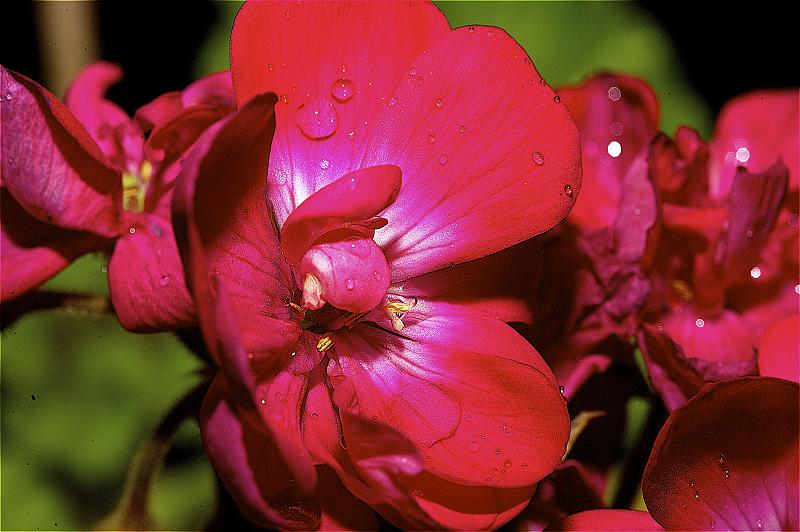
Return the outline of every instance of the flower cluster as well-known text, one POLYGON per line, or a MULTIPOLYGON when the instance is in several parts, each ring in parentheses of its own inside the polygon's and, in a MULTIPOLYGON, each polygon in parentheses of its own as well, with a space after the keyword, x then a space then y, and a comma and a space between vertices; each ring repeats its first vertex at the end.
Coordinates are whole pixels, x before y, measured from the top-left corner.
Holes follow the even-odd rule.
POLYGON ((5 310, 40 293, 40 285, 90 250, 111 253, 108 271, 111 305, 121 324, 133 332, 199 330, 210 375, 198 414, 205 450, 222 484, 243 516, 259 527, 287 529, 377 529, 387 522, 405 529, 619 529, 798 528, 798 91, 748 93, 725 107, 710 144, 688 127, 671 137, 659 132, 657 99, 645 81, 609 74, 553 91, 523 49, 502 29, 478 25, 453 29, 432 3, 248 3, 239 11, 231 36, 230 69, 147 103, 131 117, 103 96, 122 75, 117 66, 102 62, 84 69, 61 102, 36 82, 7 69, 0 71, 2 235, 2 300, 5 310), (651 411, 652 438, 640 437, 641 468, 630 466, 650 514, 602 497, 611 484, 613 456, 626 436, 626 406, 634 396, 650 396, 667 409, 651 411))

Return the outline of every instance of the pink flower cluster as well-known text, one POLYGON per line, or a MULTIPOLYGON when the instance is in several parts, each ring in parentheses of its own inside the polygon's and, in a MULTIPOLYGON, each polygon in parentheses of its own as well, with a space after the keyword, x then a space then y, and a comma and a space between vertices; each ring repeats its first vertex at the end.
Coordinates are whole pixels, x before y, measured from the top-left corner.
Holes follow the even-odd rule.
POLYGON ((755 92, 727 105, 708 144, 687 127, 671 138, 659 132, 657 99, 644 81, 608 74, 554 93, 521 47, 499 27, 471 26, 453 29, 432 3, 248 3, 241 7, 231 37, 231 69, 160 97, 130 116, 103 96, 122 74, 115 65, 96 63, 78 75, 63 103, 35 82, 5 68, 0 73, 2 236, 2 305, 25 299, 78 256, 98 249, 111 254, 108 272, 112 307, 123 326, 135 332, 200 328, 214 372, 198 416, 208 457, 241 513, 259 527, 289 529, 377 529, 381 518, 405 529, 598 529, 794 529, 798 522, 798 91, 755 92), (648 393, 648 385, 671 413, 647 449, 641 488, 649 513, 607 508, 602 496, 611 476, 609 450, 623 438, 625 400, 648 393))

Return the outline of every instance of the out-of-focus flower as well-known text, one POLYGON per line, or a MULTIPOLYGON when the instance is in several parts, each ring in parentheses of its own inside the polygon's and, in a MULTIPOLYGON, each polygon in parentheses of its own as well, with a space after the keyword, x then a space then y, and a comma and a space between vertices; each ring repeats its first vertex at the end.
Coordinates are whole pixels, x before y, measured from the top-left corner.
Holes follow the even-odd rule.
MULTIPOLYGON (((660 431, 646 468, 642 484, 643 496, 651 517, 664 528, 672 530, 796 530, 800 524, 798 513, 800 507, 798 475, 800 468, 798 461, 798 383, 767 377, 746 377, 708 385, 685 405, 674 411, 660 431)), ((552 526, 552 530, 653 530, 653 524, 643 512, 612 510, 598 510, 571 516, 552 526)))
POLYGON ((182 156, 204 129, 234 108, 229 73, 214 74, 191 85, 183 91, 165 94, 140 109, 133 119, 103 96, 106 90, 120 79, 123 72, 114 64, 96 63, 83 70, 74 81, 63 103, 36 82, 3 67, 0 82, 2 113, 2 248, 2 301, 9 301, 39 286, 83 253, 113 248, 109 265, 109 284, 113 308, 123 326, 135 330, 169 329, 194 323, 194 311, 185 283, 170 220, 172 188, 182 156))
POLYGON ((451 31, 441 13, 430 3, 301 3, 246 3, 237 17, 231 42, 232 74, 239 112, 205 133, 186 161, 175 199, 179 239, 206 340, 220 368, 203 406, 200 425, 212 463, 244 514, 261 527, 310 528, 325 520, 324 492, 317 482, 317 469, 332 468, 347 489, 400 527, 494 528, 524 508, 539 481, 561 461, 569 431, 566 407, 551 371, 533 348, 501 320, 503 302, 482 309, 465 295, 456 265, 500 251, 551 227, 567 214, 581 184, 576 130, 565 108, 536 71, 526 54, 502 29, 474 26, 451 31), (268 112, 273 102, 263 91, 276 91, 275 119, 268 112))

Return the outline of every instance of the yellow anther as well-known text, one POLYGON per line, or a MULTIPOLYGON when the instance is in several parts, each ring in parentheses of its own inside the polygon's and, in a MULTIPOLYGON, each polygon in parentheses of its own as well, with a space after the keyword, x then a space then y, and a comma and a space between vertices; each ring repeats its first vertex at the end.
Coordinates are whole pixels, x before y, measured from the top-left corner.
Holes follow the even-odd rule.
POLYGON ((289 307, 296 311, 303 319, 305 318, 306 310, 297 304, 293 302, 289 302, 289 307))
POLYGON ((318 342, 316 347, 319 352, 324 352, 330 349, 333 345, 333 341, 330 334, 327 333, 322 336, 318 342))
POLYGON ((676 291, 679 295, 687 301, 691 301, 693 298, 693 293, 690 287, 685 282, 676 279, 672 281, 672 286, 676 291))
POLYGON ((144 161, 139 168, 138 174, 131 171, 124 172, 122 176, 122 205, 124 210, 131 212, 144 212, 146 190, 149 182, 153 174, 153 165, 148 161, 144 161))
POLYGON ((152 176, 153 172, 153 166, 150 162, 145 160, 141 165, 139 173, 141 179, 145 184, 148 183, 152 176))
POLYGON ((399 332, 403 330, 404 324, 400 316, 402 314, 412 309, 415 305, 399 301, 395 301, 385 304, 383 308, 390 320, 394 329, 399 332))

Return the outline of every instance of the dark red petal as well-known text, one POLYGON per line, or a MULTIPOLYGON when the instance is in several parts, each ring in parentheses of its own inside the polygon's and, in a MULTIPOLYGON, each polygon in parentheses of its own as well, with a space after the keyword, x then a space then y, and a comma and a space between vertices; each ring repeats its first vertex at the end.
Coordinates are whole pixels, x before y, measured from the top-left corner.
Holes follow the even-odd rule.
POLYGON ((619 210, 613 223, 613 243, 615 256, 625 262, 644 262, 654 253, 655 235, 658 229, 656 225, 660 214, 656 191, 649 169, 649 150, 647 146, 640 153, 631 155, 627 162, 628 166, 619 177, 620 196, 618 200, 619 210))
POLYGON ((581 140, 583 175, 582 187, 583 191, 569 217, 584 229, 589 230, 610 226, 616 217, 619 206, 623 178, 637 157, 647 146, 658 128, 658 104, 655 93, 643 80, 623 76, 604 74, 590 79, 580 86, 557 89, 559 95, 577 123, 581 140), (612 155, 616 146, 614 142, 618 144, 621 151, 616 157, 612 155))
POLYGON ((798 121, 800 96, 797 89, 788 90, 755 91, 733 99, 725 105, 716 124, 712 143, 709 172, 710 192, 714 197, 723 198, 728 195, 738 166, 744 166, 750 173, 762 173, 779 159, 788 167, 792 188, 797 189, 800 178, 800 157, 798 145, 799 126, 798 121))
POLYGON ((84 230, 108 237, 117 236, 121 231, 118 214, 121 203, 121 179, 119 174, 105 165, 101 151, 86 131, 64 105, 45 89, 28 78, 0 67, 0 94, 5 94, 0 119, 3 133, 0 145, 3 156, 0 163, 3 184, 25 210, 40 220, 65 228, 84 230))
POLYGON ((320 518, 319 502, 294 487, 294 477, 286 467, 280 454, 269 434, 261 424, 253 404, 236 402, 228 384, 222 376, 218 375, 213 382, 203 403, 200 413, 200 422, 204 445, 216 472, 244 515, 256 525, 267 528, 312 529, 316 527, 320 518))
POLYGON ((580 512, 569 516, 550 526, 545 530, 552 531, 659 531, 664 529, 646 512, 634 510, 599 509, 580 512))
POLYGON ((170 221, 155 215, 149 215, 133 229, 135 233, 129 233, 118 239, 109 264, 109 288, 114 311, 124 328, 135 331, 164 331, 195 325, 195 308, 186 286, 183 270, 170 221))
POLYGON ((761 375, 775 377, 800 382, 800 317, 796 314, 776 323, 767 329, 760 341, 758 359, 759 371, 761 375))
POLYGON ((398 167, 391 165, 379 165, 354 171, 320 189, 303 201, 287 218, 281 230, 281 247, 289 264, 298 264, 311 244, 327 232, 350 226, 351 223, 363 222, 374 217, 395 201, 401 185, 401 173, 398 167))
POLYGON ((693 399, 672 414, 659 433, 644 474, 642 488, 645 502, 654 519, 667 529, 680 529, 795 530, 800 526, 798 518, 798 473, 800 469, 798 462, 798 383, 763 377, 750 377, 708 385, 693 399))
POLYGON ((256 94, 269 90, 280 94, 281 102, 276 106, 277 126, 269 167, 270 195, 280 227, 293 209, 315 191, 355 169, 369 165, 360 164, 366 144, 372 135, 378 117, 395 85, 409 74, 414 59, 449 29, 446 19, 433 4, 420 2, 309 3, 279 2, 255 2, 245 4, 238 14, 231 37, 231 71, 237 102, 241 106, 256 94), (312 136, 330 133, 323 138, 309 138, 300 127, 312 136), (323 111, 323 116, 313 114, 314 110, 323 111), (340 80, 347 80, 343 90, 340 80))
POLYGON ((395 282, 494 253, 551 228, 569 212, 580 187, 580 156, 577 132, 567 110, 541 78, 525 51, 501 29, 476 26, 460 28, 441 38, 412 63, 418 77, 405 76, 386 101, 386 106, 368 140, 361 166, 391 163, 401 167, 404 183, 396 202, 381 214, 390 222, 375 237, 387 255, 395 282))
POLYGON ((91 234, 61 229, 41 222, 27 213, 3 186, 0 190, 0 223, 2 258, 0 262, 0 301, 7 301, 37 287, 60 271, 72 261, 87 252, 102 249, 108 245, 108 241, 91 234))
POLYGON ((425 470, 445 480, 461 484, 505 488, 529 487, 545 476, 560 462, 568 434, 566 407, 550 370, 531 346, 503 322, 478 311, 447 304, 419 301, 402 317, 405 327, 398 336, 374 327, 359 325, 348 331, 337 331, 334 335, 334 348, 343 372, 354 388, 361 413, 394 427, 412 441, 426 458, 425 470))
POLYGON ((378 521, 375 512, 368 506, 349 492, 333 471, 325 466, 319 466, 317 470, 319 479, 318 484, 322 512, 319 530, 326 531, 351 531, 356 530, 363 531, 379 529, 378 521))

